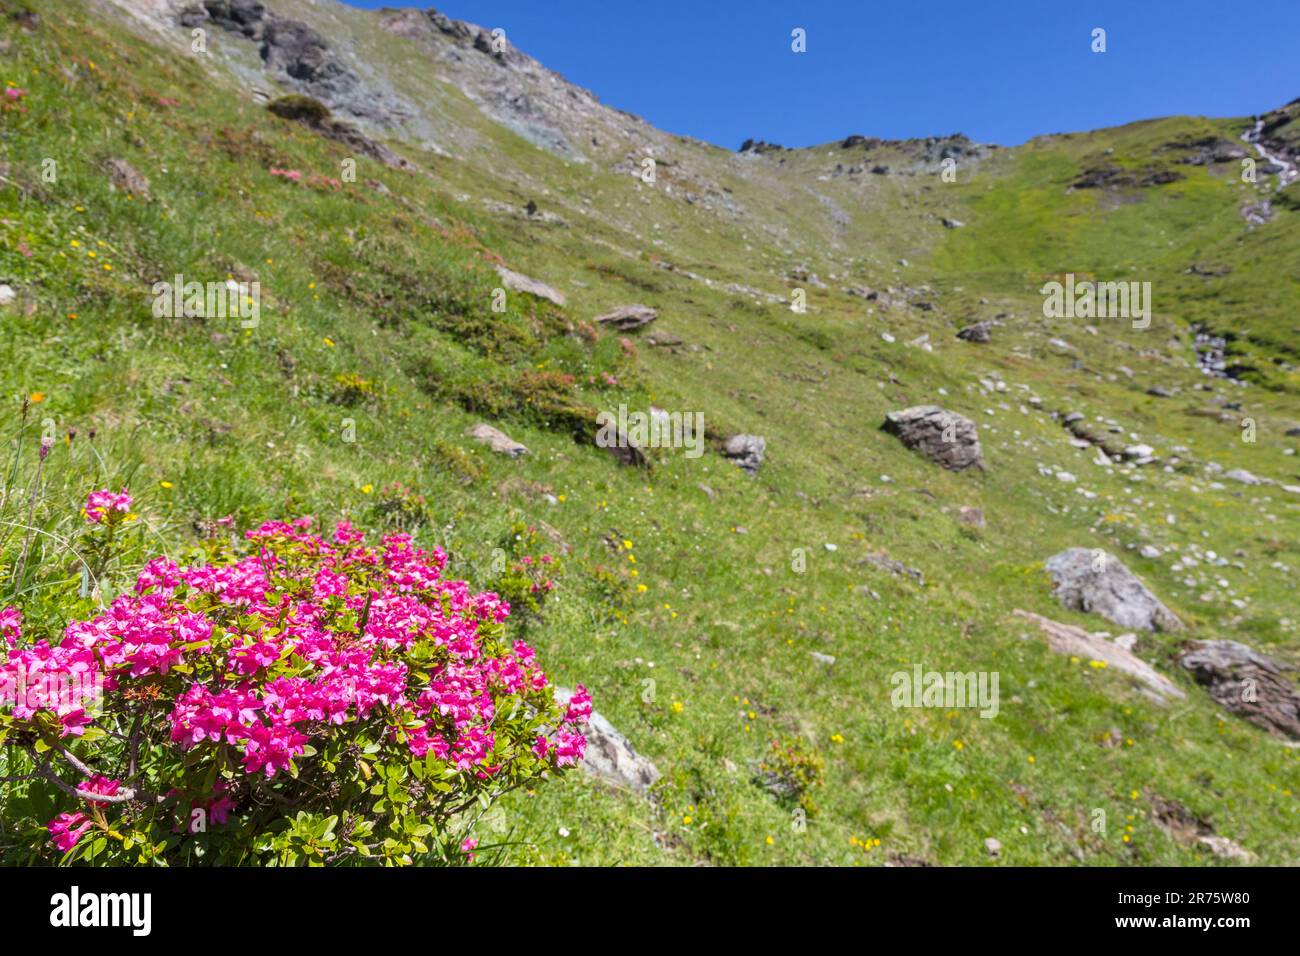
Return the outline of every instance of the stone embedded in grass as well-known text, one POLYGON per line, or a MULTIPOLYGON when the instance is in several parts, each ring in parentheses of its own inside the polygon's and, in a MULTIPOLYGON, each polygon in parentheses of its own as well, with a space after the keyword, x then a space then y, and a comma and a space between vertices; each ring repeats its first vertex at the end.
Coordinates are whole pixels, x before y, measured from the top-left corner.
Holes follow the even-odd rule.
POLYGON ((1262 479, 1246 470, 1238 468, 1226 472, 1223 477, 1248 485, 1258 485, 1266 483, 1265 479, 1262 479))
POLYGON ((489 446, 492 451, 513 458, 529 453, 528 449, 499 430, 485 423, 479 423, 470 428, 466 434, 480 442, 489 446))
POLYGON ((898 576, 908 577, 915 581, 917 585, 924 587, 925 581, 923 572, 917 569, 908 566, 884 553, 869 554, 858 563, 867 564, 886 571, 898 576))
POLYGON ((113 187, 118 190, 147 201, 151 200, 149 181, 125 159, 109 158, 105 163, 113 187))
POLYGON ((1216 857, 1247 863, 1254 861, 1254 855, 1229 838, 1216 834, 1210 822, 1199 817, 1176 801, 1154 793, 1149 796, 1152 807, 1151 818, 1156 825, 1178 843, 1187 846, 1203 846, 1216 857))
POLYGON ((496 270, 506 288, 512 291, 521 292, 550 301, 557 305, 564 306, 566 301, 564 294, 552 287, 542 282, 511 270, 498 264, 496 270))
POLYGON ((968 418, 935 405, 922 405, 888 413, 882 429, 895 435, 908 447, 945 468, 952 470, 963 470, 970 467, 984 468, 976 424, 968 418))
MULTIPOLYGON (((644 794, 660 776, 660 771, 649 759, 637 753, 628 740, 598 712, 593 712, 582 729, 587 743, 585 757, 580 763, 584 770, 611 782, 629 789, 638 794, 644 794)), ((557 687, 555 691, 556 700, 563 706, 567 705, 573 692, 567 688, 557 687)))
POLYGON ((640 329, 654 321, 657 317, 657 311, 653 308, 643 305, 633 304, 619 307, 610 312, 594 318, 596 323, 622 331, 632 331, 640 329))
POLYGON ((625 432, 617 429, 615 442, 608 442, 599 440, 595 442, 598 447, 602 447, 621 464, 629 467, 650 468, 650 460, 635 439, 625 432))
POLYGON ((1074 657, 1090 662, 1096 661, 1138 680, 1145 695, 1162 704, 1172 699, 1183 699, 1186 695, 1167 678, 1123 646, 1099 634, 1090 633, 1082 628, 1058 622, 1017 608, 1013 613, 1034 623, 1046 634, 1050 649, 1057 653, 1074 657))
POLYGON ((1069 609, 1098 614, 1125 628, 1139 630, 1178 630, 1183 626, 1176 616, 1117 558, 1102 549, 1070 548, 1047 559, 1046 568, 1054 581, 1054 592, 1063 605, 1069 609))
POLYGON ((1300 740, 1300 695, 1293 680, 1287 677, 1284 668, 1276 661, 1241 643, 1225 640, 1192 641, 1179 660, 1208 691, 1212 699, 1231 712, 1263 728, 1275 736, 1300 740))
POLYGON ((754 435, 738 434, 729 438, 725 444, 722 451, 723 455, 734 462, 740 467, 750 474, 755 474, 764 460, 766 444, 764 437, 754 435))
POLYGON ((983 321, 962 328, 957 333, 957 338, 974 343, 989 343, 992 338, 993 322, 983 321))
POLYGON ((671 347, 683 345, 683 340, 679 337, 669 333, 655 332, 647 336, 646 341, 649 345, 657 347, 671 347))

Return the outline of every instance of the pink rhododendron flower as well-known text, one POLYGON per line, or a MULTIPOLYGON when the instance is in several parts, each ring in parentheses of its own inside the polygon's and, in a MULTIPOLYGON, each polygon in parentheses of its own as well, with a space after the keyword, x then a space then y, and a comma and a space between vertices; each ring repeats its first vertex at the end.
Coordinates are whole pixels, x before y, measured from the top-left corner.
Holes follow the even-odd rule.
POLYGON ((576 688, 569 701, 565 718, 565 722, 580 723, 590 720, 592 712, 591 696, 580 682, 576 688))
MULTIPOLYGON (((96 775, 79 784, 77 789, 82 792, 88 792, 111 796, 116 795, 120 787, 120 781, 108 778, 101 775, 96 775)), ((101 801, 90 801, 94 803, 101 803, 101 801)))
POLYGON ((73 848, 85 833, 92 825, 92 821, 84 813, 61 813, 47 825, 47 829, 51 835, 52 841, 59 851, 66 852, 73 848))
POLYGON ((133 499, 125 490, 116 494, 107 490, 99 490, 89 493, 84 510, 85 516, 88 523, 101 523, 107 518, 111 519, 115 514, 128 514, 133 499))
POLYGON ((0 610, 0 635, 9 649, 13 649, 22 636, 22 615, 18 607, 8 606, 0 610))
POLYGON ((585 755, 586 741, 584 736, 562 727, 556 732, 555 747, 556 761, 559 766, 574 764, 582 760, 585 755))

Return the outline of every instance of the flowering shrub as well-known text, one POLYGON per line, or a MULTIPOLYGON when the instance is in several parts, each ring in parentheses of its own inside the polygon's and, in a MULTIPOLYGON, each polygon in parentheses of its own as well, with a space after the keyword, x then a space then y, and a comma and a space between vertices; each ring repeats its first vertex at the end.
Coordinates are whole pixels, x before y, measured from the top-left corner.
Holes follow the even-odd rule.
MULTIPOLYGON (((212 548, 212 562, 184 568, 161 556, 145 563, 131 592, 120 595, 97 617, 69 622, 60 640, 24 634, 20 608, 0 609, 0 741, 8 754, 6 787, 25 780, 59 811, 51 820, 19 815, 7 802, 4 828, 27 833, 35 854, 113 864, 147 863, 296 864, 467 862, 480 847, 469 832, 474 820, 501 794, 570 767, 582 758, 586 744, 578 726, 590 716, 590 698, 582 687, 561 707, 532 647, 506 636, 509 605, 494 593, 473 593, 466 583, 442 578, 447 555, 418 549, 407 534, 390 534, 373 546, 346 522, 324 537, 313 532, 310 517, 249 530, 239 554, 212 548)), ((130 496, 95 492, 84 509, 93 525, 130 512, 130 496)))

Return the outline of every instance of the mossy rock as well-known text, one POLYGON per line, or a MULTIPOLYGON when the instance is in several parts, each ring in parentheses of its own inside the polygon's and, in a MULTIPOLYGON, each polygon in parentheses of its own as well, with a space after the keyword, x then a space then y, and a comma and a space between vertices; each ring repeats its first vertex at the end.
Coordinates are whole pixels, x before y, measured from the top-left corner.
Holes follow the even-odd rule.
POLYGON ((269 111, 283 118, 312 125, 322 124, 330 119, 331 113, 327 106, 314 98, 299 94, 290 94, 276 99, 266 106, 269 111))

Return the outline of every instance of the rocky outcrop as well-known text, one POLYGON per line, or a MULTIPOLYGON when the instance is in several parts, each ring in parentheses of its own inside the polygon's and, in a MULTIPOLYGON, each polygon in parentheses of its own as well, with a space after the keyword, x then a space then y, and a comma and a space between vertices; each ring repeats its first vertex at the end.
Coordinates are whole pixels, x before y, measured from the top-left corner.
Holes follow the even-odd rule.
POLYGON ((642 468, 650 468, 650 461, 644 451, 631 436, 618 430, 615 440, 611 442, 602 440, 598 437, 594 444, 604 449, 617 461, 624 466, 642 468))
POLYGON ((1111 165, 1099 165, 1086 170, 1071 186, 1077 189, 1108 188, 1144 188, 1163 185, 1184 179, 1185 175, 1179 171, 1155 167, 1133 170, 1111 165))
MULTIPOLYGON (((617 730, 598 712, 593 712, 589 720, 581 729, 587 740, 586 753, 581 765, 585 771, 638 794, 644 794, 660 776, 660 772, 650 760, 637 753, 625 736, 617 730)), ((557 701, 563 706, 568 704, 573 691, 557 686, 555 694, 557 701)))
POLYGON ((727 440, 722 450, 722 454, 750 474, 756 474, 765 457, 766 442, 762 436, 739 434, 731 437, 727 440))
POLYGON ((945 468, 952 470, 963 470, 972 466, 984 468, 976 424, 969 419, 934 405, 922 405, 888 413, 882 428, 887 432, 895 435, 908 447, 945 468))
POLYGON ((632 331, 640 329, 648 325, 657 318, 657 311, 653 308, 644 305, 634 304, 619 307, 594 319, 596 323, 622 331, 632 331))
POLYGON ((1054 581, 1054 593, 1065 607, 1082 612, 1098 614, 1124 628, 1167 631, 1180 629, 1182 625, 1176 616, 1117 558, 1102 549, 1070 548, 1047 559, 1046 569, 1054 581))
POLYGON ((494 452, 513 458, 529 453, 528 449, 499 430, 485 423, 480 423, 471 427, 466 434, 489 447, 494 452))
POLYGON ((564 306, 566 301, 564 294, 547 284, 511 270, 498 264, 496 270, 506 288, 510 290, 524 293, 548 300, 557 305, 564 306))
POLYGON ((1169 148, 1186 151, 1185 155, 1174 161, 1180 164, 1198 166, 1238 162, 1249 155, 1247 150, 1237 143, 1215 136, 1208 136, 1200 139, 1169 144, 1169 148))
POLYGON ((332 118, 328 106, 313 98, 298 93, 273 100, 267 107, 269 111, 283 118, 300 123, 319 134, 343 144, 359 154, 366 155, 394 168, 409 168, 411 164, 384 145, 368 137, 355 127, 332 118))
POLYGON ((1015 609, 1014 614, 1036 624, 1046 636, 1050 649, 1057 653, 1091 661, 1098 661, 1137 680, 1147 696, 1160 703, 1185 697, 1183 691, 1120 643, 1114 642, 1099 634, 1090 633, 1082 628, 1054 621, 1031 612, 1015 609))
POLYGON ((259 45, 259 54, 267 72, 290 89, 324 101, 334 109, 364 122, 389 129, 415 111, 389 88, 368 86, 359 75, 316 29, 304 22, 276 15, 257 0, 204 0, 185 6, 175 21, 185 28, 215 26, 259 45))
POLYGON ((180 14, 180 25, 187 27, 201 26, 207 20, 227 31, 237 33, 250 40, 260 40, 265 22, 265 5, 258 0, 205 0, 200 4, 194 4, 187 7, 180 14))
POLYGON ((1182 666, 1190 671, 1198 683, 1206 687, 1212 699, 1229 711, 1263 728, 1274 736, 1300 740, 1300 695, 1294 682, 1279 663, 1241 643, 1225 640, 1192 641, 1179 659, 1182 666))

